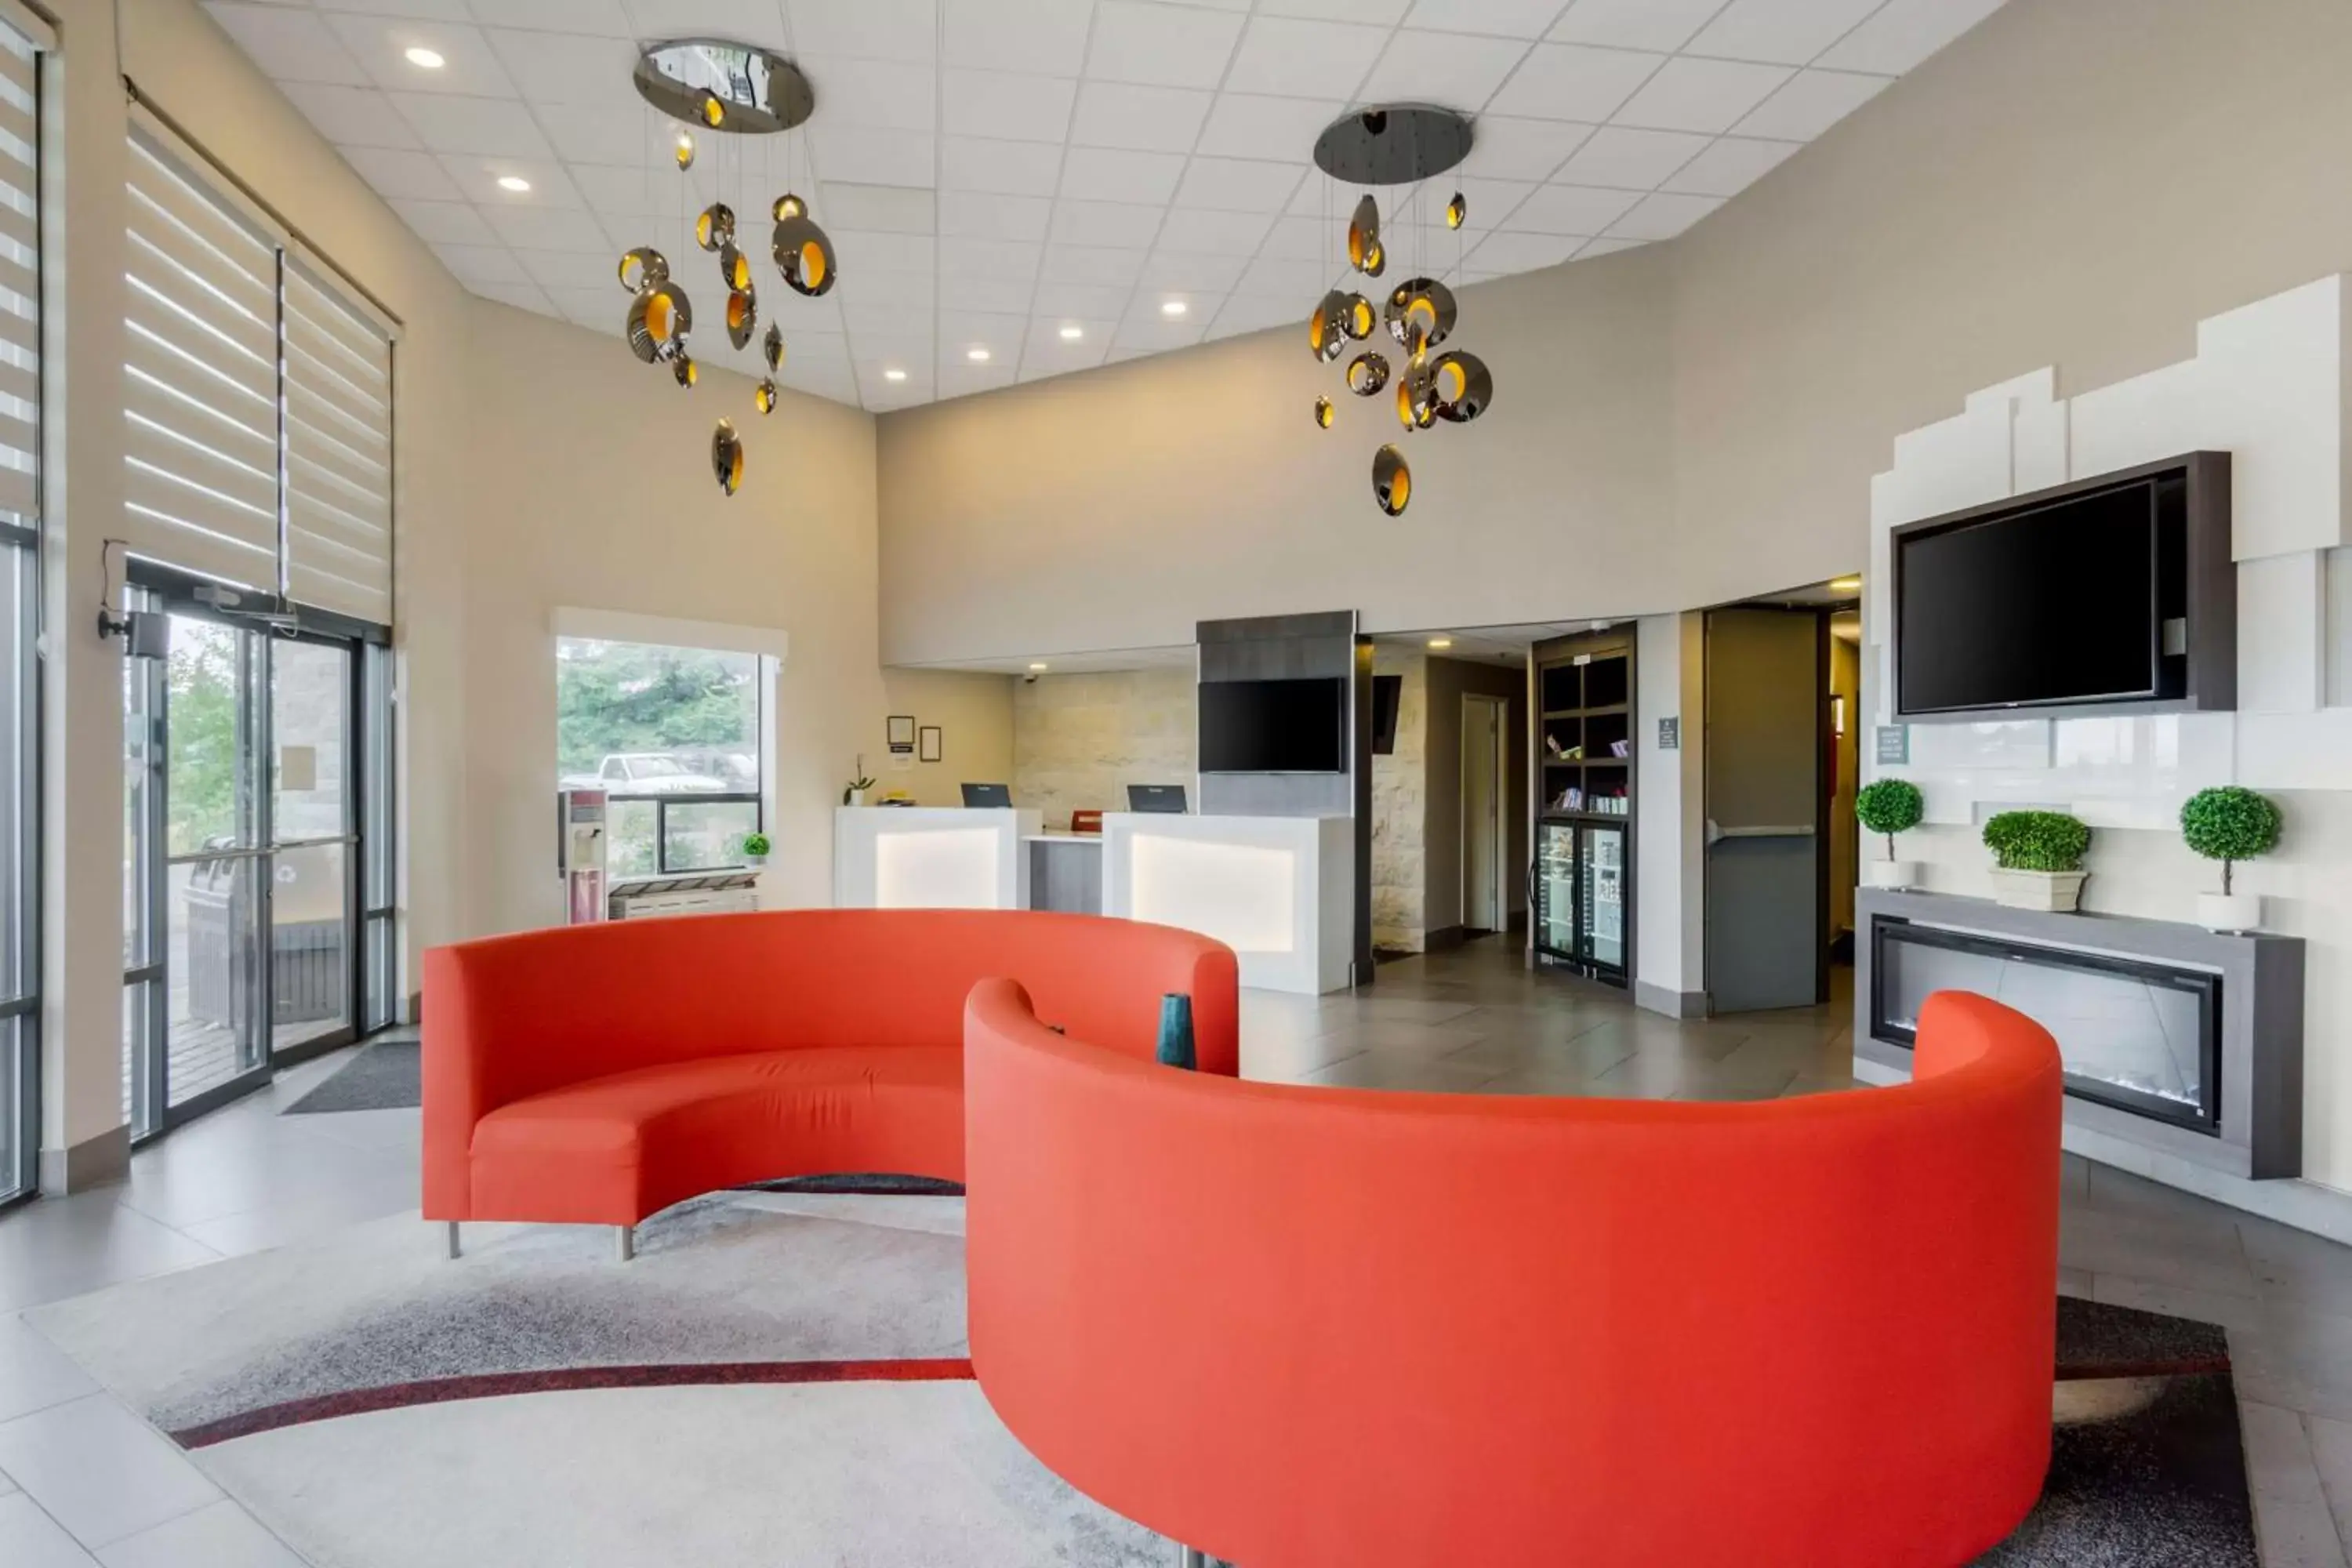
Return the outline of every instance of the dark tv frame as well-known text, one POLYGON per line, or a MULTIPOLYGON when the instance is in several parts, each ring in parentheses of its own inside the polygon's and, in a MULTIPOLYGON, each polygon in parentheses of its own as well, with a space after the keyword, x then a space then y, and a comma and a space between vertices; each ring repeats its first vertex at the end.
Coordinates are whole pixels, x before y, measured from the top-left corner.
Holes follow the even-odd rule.
POLYGON ((2200 450, 1897 526, 1889 536, 1891 638, 1894 716, 1903 723, 1963 722, 2045 717, 2080 717, 2235 710, 2237 704, 2236 582, 2231 549, 2231 459, 2228 452, 2200 450), (1903 542, 1911 538, 2003 519, 2122 484, 2176 473, 2186 478, 2187 681, 2184 695, 2042 701, 1969 709, 1906 711, 1901 704, 1903 542))

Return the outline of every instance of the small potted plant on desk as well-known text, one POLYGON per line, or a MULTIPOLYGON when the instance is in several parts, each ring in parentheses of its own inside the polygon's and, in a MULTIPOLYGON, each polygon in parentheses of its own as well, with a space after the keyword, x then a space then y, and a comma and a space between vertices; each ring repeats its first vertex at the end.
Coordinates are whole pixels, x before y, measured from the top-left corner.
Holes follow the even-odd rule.
POLYGON ((2259 929, 2263 919, 2263 900, 2259 894, 2235 894, 2232 888, 2233 862, 2260 857, 2275 847, 2282 833, 2282 817, 2276 804, 2256 792, 2239 785, 2203 789, 2185 802, 2179 820, 2188 847, 2200 857, 2221 861, 2221 893, 2198 895, 2196 915, 2198 923, 2216 931, 2250 931, 2259 929))
POLYGON ((771 851, 771 841, 764 833, 756 830, 745 836, 740 847, 741 859, 748 866, 758 868, 764 866, 771 851))
POLYGON ((2066 813, 2023 810, 2000 813, 1987 820, 1982 834, 1984 844, 1995 853, 1997 868, 1992 874, 1997 901, 2009 907, 2053 912, 2073 912, 2078 909, 2082 886, 2087 875, 2080 867, 2091 841, 2091 829, 2066 813))
POLYGON ((1868 863, 1867 874, 1870 886, 1885 889, 1906 889, 1919 885, 1919 863, 1897 858, 1894 836, 1919 826, 1924 818, 1925 797, 1917 786, 1906 780, 1888 778, 1876 781, 1861 789, 1855 799, 1856 818, 1865 829, 1886 838, 1887 858, 1868 863))
POLYGON ((843 805, 852 806, 863 806, 867 804, 868 793, 875 785, 875 779, 861 773, 848 783, 844 791, 843 805))

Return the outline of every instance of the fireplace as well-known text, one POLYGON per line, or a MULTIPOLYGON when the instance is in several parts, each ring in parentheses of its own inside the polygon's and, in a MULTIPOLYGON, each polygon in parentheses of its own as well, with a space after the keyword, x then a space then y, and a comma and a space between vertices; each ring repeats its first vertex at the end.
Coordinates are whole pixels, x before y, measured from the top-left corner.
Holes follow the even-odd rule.
POLYGON ((2059 1043, 2069 1094, 2213 1135, 2220 1131, 2221 976, 2212 972, 2028 942, 1883 917, 1873 923, 1872 1034, 1881 1039, 1913 1045, 1918 1010, 1928 996, 1940 990, 1965 990, 1999 1001, 2042 1023, 2059 1043))

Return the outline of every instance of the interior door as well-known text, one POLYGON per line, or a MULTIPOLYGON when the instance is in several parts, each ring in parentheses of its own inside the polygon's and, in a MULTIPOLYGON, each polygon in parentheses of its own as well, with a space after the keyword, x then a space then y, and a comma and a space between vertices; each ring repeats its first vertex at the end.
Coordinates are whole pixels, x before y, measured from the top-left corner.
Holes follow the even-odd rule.
POLYGON ((1706 620, 1706 956, 1710 1007, 1719 1013, 1807 1006, 1826 999, 1825 944, 1822 936, 1825 832, 1822 730, 1826 705, 1825 622, 1818 612, 1740 606, 1712 611, 1706 620))
POLYGON ((1505 928, 1503 781, 1506 775, 1504 702, 1491 695, 1464 694, 1462 723, 1463 925, 1471 931, 1497 931, 1505 928))

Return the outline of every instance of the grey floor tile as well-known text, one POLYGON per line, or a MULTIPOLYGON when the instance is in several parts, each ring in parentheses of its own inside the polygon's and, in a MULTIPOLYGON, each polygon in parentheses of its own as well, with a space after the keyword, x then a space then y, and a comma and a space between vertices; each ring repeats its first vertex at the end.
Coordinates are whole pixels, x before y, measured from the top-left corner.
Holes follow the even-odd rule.
POLYGON ((2058 1269, 2056 1289, 2059 1294, 2086 1300, 2096 1300, 2096 1278, 2086 1271, 2064 1267, 2058 1269))
POLYGON ((1362 1053, 1342 1039, 1320 1037, 1299 1041, 1254 1039, 1244 1037, 1240 1052, 1241 1075, 1245 1078, 1268 1082, 1298 1082, 1320 1069, 1362 1053))
POLYGON ((177 1228, 265 1208, 283 1199, 329 1186, 362 1186, 405 1174, 415 1164, 407 1152, 359 1146, 309 1130, 310 1117, 248 1117, 219 1122, 199 1121, 174 1132, 134 1158, 131 1179, 120 1200, 128 1207, 177 1228))
POLYGON ((2352 1423, 2307 1415, 2305 1423, 2323 1491, 2336 1522, 2341 1543, 2352 1552, 2352 1423))
POLYGON ((2346 1568, 2343 1545, 2326 1500, 2300 1415, 2257 1401, 2241 1400, 2241 1419, 2259 1545, 2264 1568, 2346 1568))
POLYGON ((1420 1056, 1444 1055, 1475 1044, 1486 1036, 1463 1022, 1427 1024, 1396 1020, 1370 1019, 1350 1022, 1331 1029, 1322 1038, 1327 1042, 1362 1050, 1420 1056))
POLYGON ((2205 1291, 2188 1287, 2111 1275, 2094 1274, 2090 1300, 2215 1324, 2230 1331, 2233 1350, 2242 1344, 2243 1334, 2260 1331, 2263 1315, 2262 1302, 2255 1297, 2205 1291))
POLYGON ((1524 1034, 1496 1032, 1450 1054, 1449 1059, 1465 1066, 1484 1067, 1499 1073, 1527 1070, 1549 1071, 1573 1076, 1593 1076, 1618 1066, 1633 1055, 1635 1045, 1616 1034, 1599 1034, 1597 1025, 1582 1033, 1563 1038, 1529 1037, 1524 1034))
POLYGON ((2185 1234, 2162 1220, 2092 1209, 2078 1205, 2062 1207, 2060 1259, 2064 1264, 2098 1274, 2226 1294, 2257 1296, 2253 1274, 2235 1237, 2185 1234))
POLYGON ((179 1226, 184 1234, 227 1258, 321 1237, 344 1227, 418 1209, 421 1185, 415 1175, 403 1174, 359 1184, 329 1183, 251 1210, 179 1226))
POLYGON ((2231 1335, 2231 1360, 2241 1389, 2249 1398, 2338 1420, 2352 1420, 2352 1318, 2309 1310, 2294 1302, 2268 1300, 2262 1301, 2257 1321, 2248 1331, 2231 1335))
POLYGON ((305 1561, 233 1501, 224 1500, 101 1550, 98 1555, 104 1568, 303 1568, 305 1561))
POLYGON ((0 1316, 0 1423, 99 1391, 97 1384, 44 1336, 14 1315, 0 1316))
POLYGON ((215 1260, 219 1255, 161 1222, 122 1205, 122 1188, 107 1186, 65 1197, 38 1200, 0 1219, 0 1310, 15 1310, 75 1296, 110 1285, 215 1260))
POLYGON ((26 1497, 20 1493, 0 1498, 0 1563, 11 1568, 97 1568, 97 1561, 82 1549, 66 1531, 26 1497))
POLYGON ((2352 1314, 2352 1247, 2252 1215, 2234 1216, 2251 1265, 2266 1295, 2299 1301, 2316 1309, 2338 1314, 2352 1314))
POLYGON ((2088 1163, 2083 1192, 2084 1202, 2089 1209, 2155 1220, 2183 1233, 2199 1233, 2221 1237, 2237 1231, 2241 1212, 2110 1166, 2088 1163))
POLYGON ((1469 1092, 1480 1089, 1495 1076, 1482 1068, 1452 1064, 1442 1058, 1419 1058, 1391 1054, 1363 1053, 1308 1074, 1302 1081, 1326 1086, 1428 1092, 1469 1092))
POLYGON ((179 1449, 108 1395, 92 1395, 0 1425, 0 1465, 37 1503, 86 1547, 102 1548, 219 1500, 221 1493, 179 1449))

